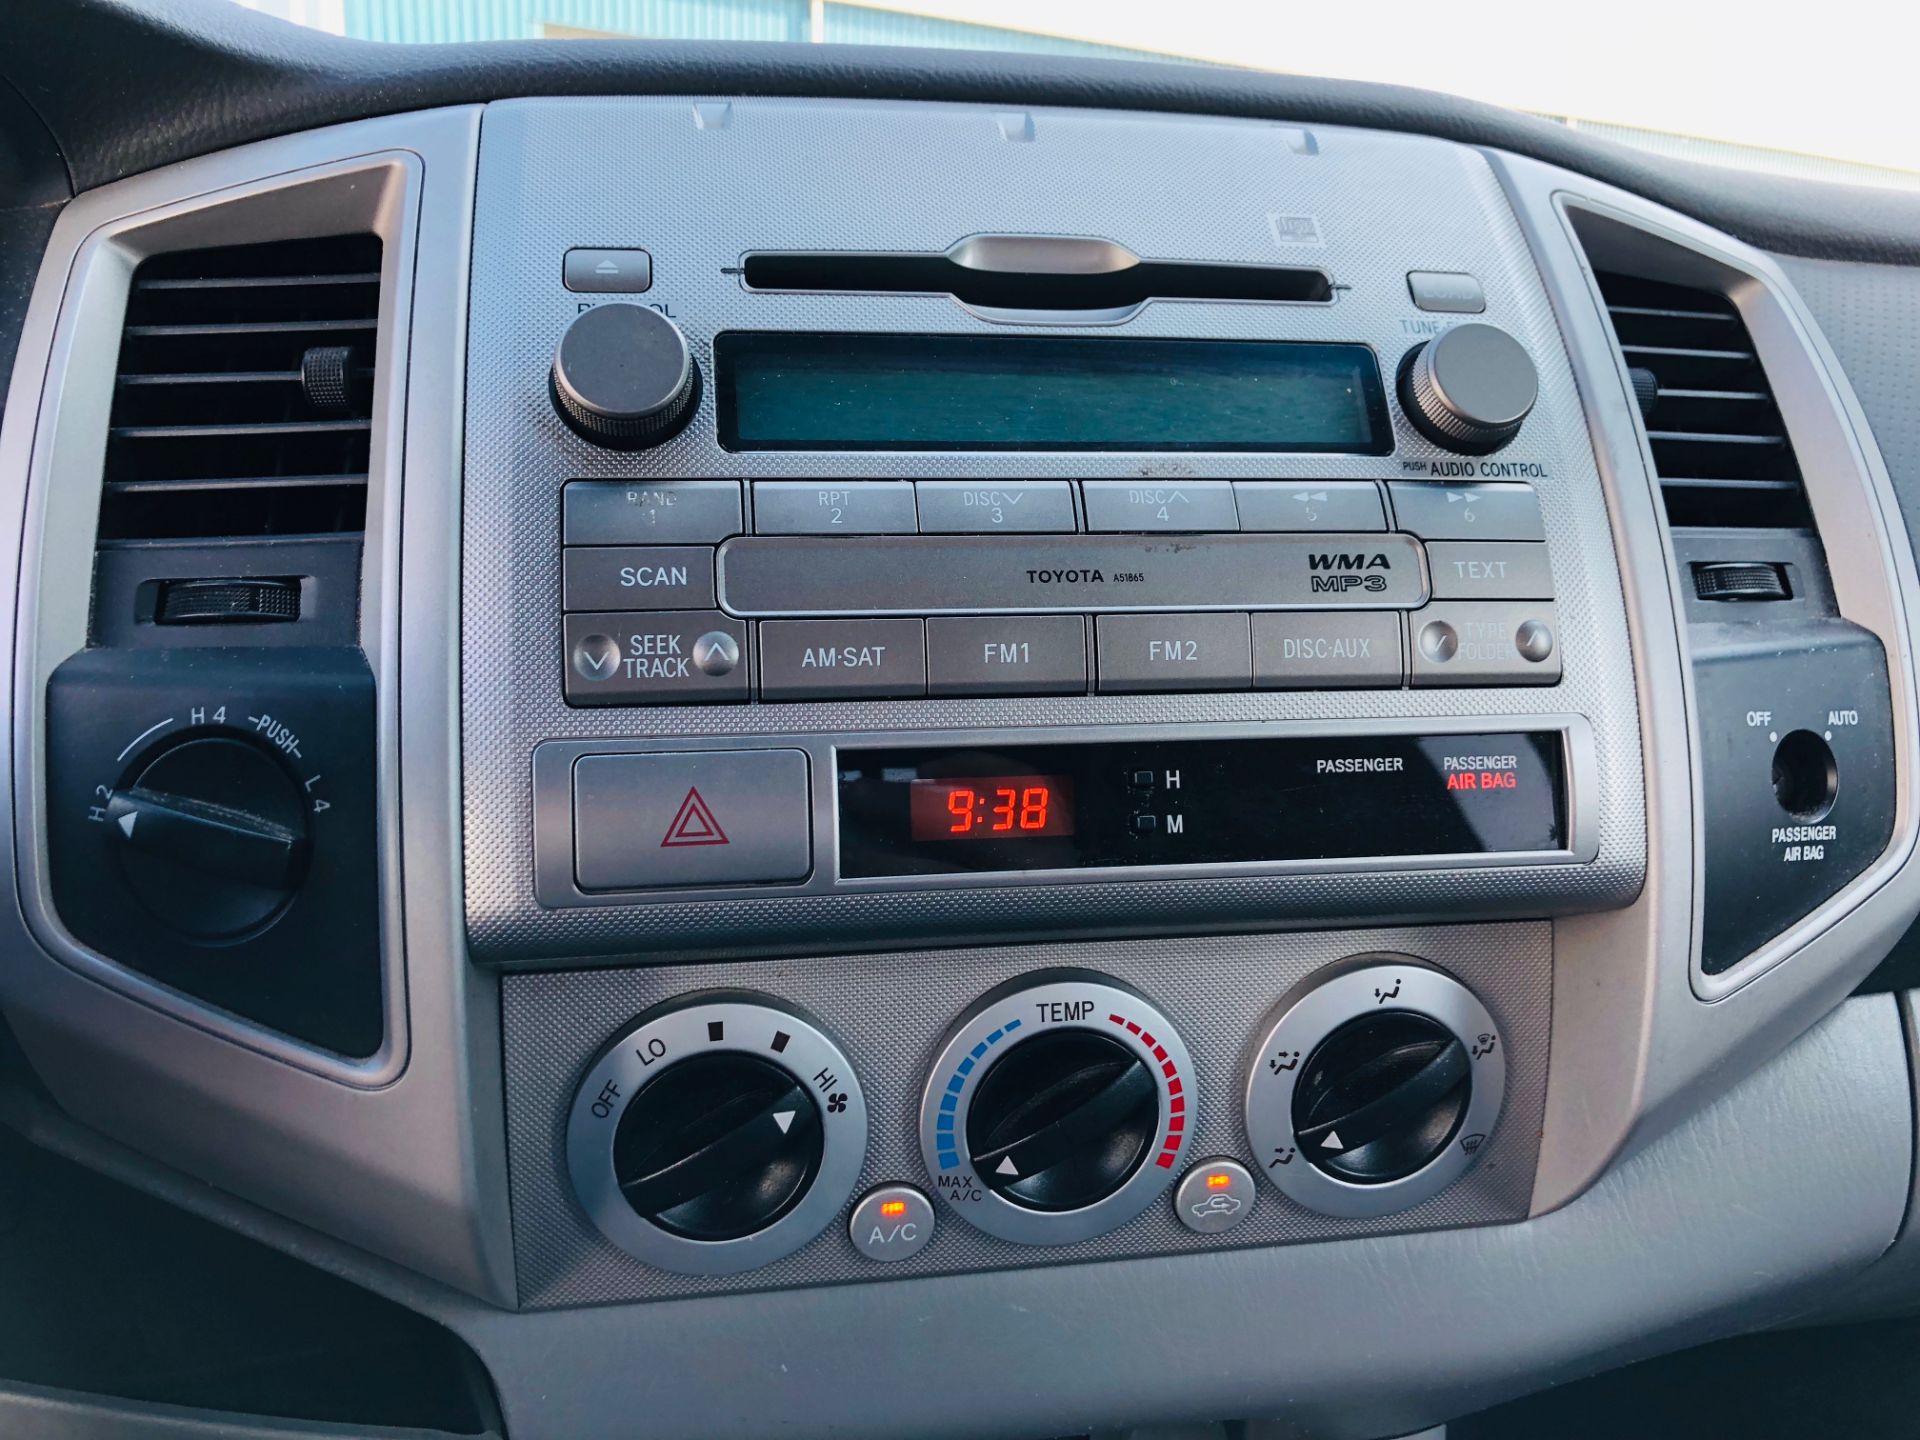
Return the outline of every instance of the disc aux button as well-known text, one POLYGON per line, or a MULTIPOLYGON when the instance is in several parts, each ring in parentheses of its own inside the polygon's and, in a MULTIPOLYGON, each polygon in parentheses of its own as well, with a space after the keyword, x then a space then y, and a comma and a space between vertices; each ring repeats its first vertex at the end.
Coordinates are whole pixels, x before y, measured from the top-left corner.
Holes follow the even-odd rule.
POLYGON ((584 755, 575 762, 573 780, 574 859, 577 882, 583 890, 618 890, 711 884, 769 883, 804 879, 811 869, 811 815, 807 756, 799 749, 584 755))

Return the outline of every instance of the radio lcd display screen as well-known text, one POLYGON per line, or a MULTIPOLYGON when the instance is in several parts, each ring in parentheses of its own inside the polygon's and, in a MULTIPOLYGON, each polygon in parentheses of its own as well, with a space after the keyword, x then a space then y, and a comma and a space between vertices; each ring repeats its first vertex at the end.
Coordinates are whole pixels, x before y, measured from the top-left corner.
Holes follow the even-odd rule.
POLYGON ((719 440, 729 450, 1205 451, 1388 454, 1393 443, 1379 367, 1371 349, 1360 344, 1037 336, 728 332, 714 338, 719 440))

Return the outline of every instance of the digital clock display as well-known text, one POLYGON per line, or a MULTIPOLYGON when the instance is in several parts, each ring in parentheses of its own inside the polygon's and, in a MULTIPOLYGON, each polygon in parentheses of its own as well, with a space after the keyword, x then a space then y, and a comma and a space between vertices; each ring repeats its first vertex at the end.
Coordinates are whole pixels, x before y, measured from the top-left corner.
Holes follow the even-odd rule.
POLYGON ((1074 835, 1073 789, 1071 780, 1065 776, 1022 775, 1016 776, 970 777, 964 780, 916 779, 909 785, 909 834, 915 842, 972 839, 1014 839, 1022 837, 1062 837, 1074 835))
POLYGON ((838 873, 849 878, 1051 872, 1400 857, 1450 857, 1564 850, 1568 835, 1563 734, 1546 732, 1292 735, 933 747, 845 747, 838 752, 838 873))

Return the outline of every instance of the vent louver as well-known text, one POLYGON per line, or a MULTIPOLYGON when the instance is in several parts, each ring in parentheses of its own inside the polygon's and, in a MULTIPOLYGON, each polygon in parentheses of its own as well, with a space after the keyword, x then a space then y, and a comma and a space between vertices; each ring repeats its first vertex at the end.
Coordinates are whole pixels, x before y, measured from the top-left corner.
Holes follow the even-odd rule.
POLYGON ((106 454, 100 533, 102 540, 219 538, 352 533, 364 529, 381 253, 377 236, 355 235, 168 253, 144 261, 135 273, 128 302, 106 454))
POLYGON ((1617 340, 1630 371, 1671 525, 1752 528, 1811 528, 1811 522, 1798 465, 1770 387, 1738 308, 1720 293, 1602 271, 1596 274, 1617 340))

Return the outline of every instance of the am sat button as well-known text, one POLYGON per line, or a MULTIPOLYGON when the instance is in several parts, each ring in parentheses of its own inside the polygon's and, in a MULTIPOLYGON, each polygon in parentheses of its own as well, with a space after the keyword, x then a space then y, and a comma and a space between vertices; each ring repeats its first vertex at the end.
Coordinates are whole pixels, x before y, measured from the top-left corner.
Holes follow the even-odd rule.
POLYGON ((811 811, 807 756, 799 749, 588 755, 575 761, 573 779, 574 855, 576 878, 582 890, 617 890, 716 884, 765 883, 803 880, 811 871, 811 811))
POLYGON ((923 622, 917 619, 857 619, 845 620, 770 621, 760 625, 761 693, 766 700, 902 697, 916 697, 926 694, 927 669, 923 622))

